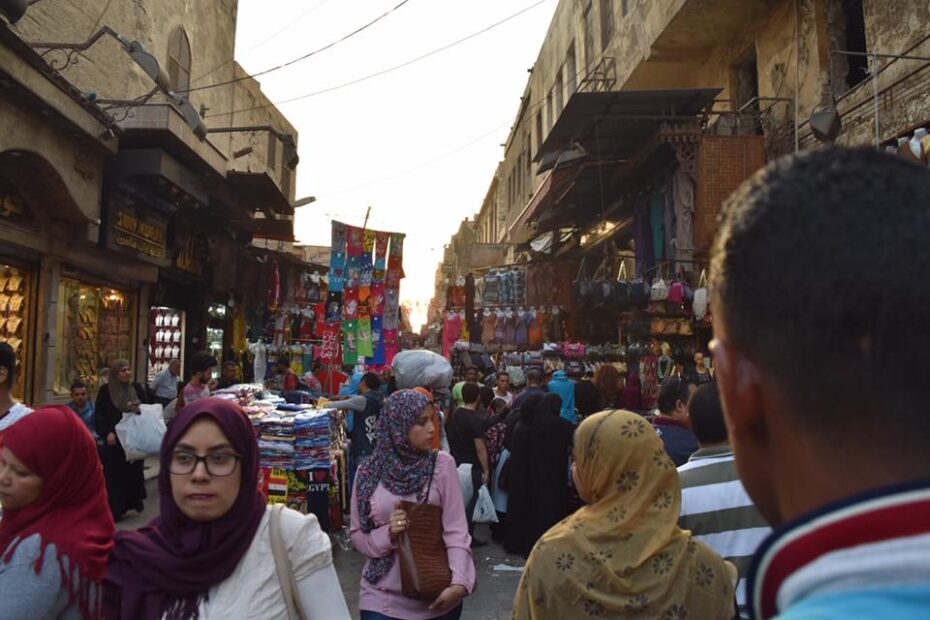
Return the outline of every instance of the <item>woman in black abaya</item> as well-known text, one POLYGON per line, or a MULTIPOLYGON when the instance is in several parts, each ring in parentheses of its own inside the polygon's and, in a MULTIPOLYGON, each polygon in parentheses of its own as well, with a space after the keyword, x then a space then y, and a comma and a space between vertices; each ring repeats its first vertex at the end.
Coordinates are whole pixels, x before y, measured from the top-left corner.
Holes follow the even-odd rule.
POLYGON ((528 528, 534 544, 543 534, 570 514, 570 461, 574 430, 574 426, 560 416, 562 400, 557 394, 550 393, 542 397, 531 423, 530 466, 531 477, 530 490, 532 517, 528 528))
POLYGON ((542 395, 532 395, 525 400, 519 409, 515 409, 506 420, 507 430, 505 441, 505 446, 510 452, 509 466, 507 474, 508 505, 507 518, 508 525, 504 545, 508 553, 527 557, 537 539, 532 535, 530 526, 533 520, 532 496, 533 476, 531 471, 532 423, 542 399, 542 395))
POLYGON ((144 464, 142 460, 127 462, 125 452, 115 432, 115 427, 122 419, 124 413, 139 413, 141 404, 145 402, 145 392, 141 385, 132 381, 132 370, 127 360, 118 360, 113 363, 107 385, 101 387, 97 396, 95 408, 96 413, 95 418, 96 430, 101 442, 100 454, 105 476, 110 506, 114 519, 120 520, 128 510, 143 511, 146 494, 144 474, 144 464))

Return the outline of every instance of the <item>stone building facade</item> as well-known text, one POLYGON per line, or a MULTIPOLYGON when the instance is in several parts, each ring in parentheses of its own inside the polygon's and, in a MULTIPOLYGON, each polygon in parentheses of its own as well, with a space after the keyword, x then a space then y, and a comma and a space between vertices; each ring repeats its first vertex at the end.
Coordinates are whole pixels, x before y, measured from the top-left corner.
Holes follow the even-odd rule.
POLYGON ((930 122, 930 97, 926 96, 930 74, 927 61, 895 59, 893 55, 930 56, 930 6, 921 0, 905 0, 890 3, 877 0, 670 0, 662 2, 643 0, 561 0, 529 77, 504 154, 492 182, 501 194, 509 230, 495 241, 512 240, 512 227, 543 182, 535 156, 576 90, 626 91, 719 88, 712 110, 726 112, 707 121, 716 135, 758 135, 764 138, 766 157, 773 158, 800 149, 818 145, 807 123, 813 112, 835 106, 843 121, 839 144, 873 144, 876 140, 875 116, 879 116, 878 141, 884 145, 930 122), (870 68, 874 62, 877 72, 874 91, 870 68), (890 55, 876 60, 864 55, 871 53, 890 55))
POLYGON ((12 275, 25 278, 15 294, 27 311, 15 336, 23 366, 17 396, 31 403, 63 401, 73 380, 84 380, 93 389, 105 379, 102 369, 117 357, 128 358, 141 381, 152 376, 156 335, 166 337, 154 322, 173 308, 185 316, 179 339, 157 345, 159 356, 188 359, 194 352, 216 346, 218 351, 232 347, 233 323, 243 323, 231 310, 263 297, 252 239, 267 237, 292 242, 297 132, 235 60, 237 0, 155 0, 148 2, 116 0, 105 3, 37 3, 14 25, 0 23, 0 131, 0 189, 9 208, 0 213, 0 282, 10 285, 12 275), (123 49, 131 44, 157 61, 162 74, 156 82, 123 49), (225 341, 210 343, 210 334, 225 333, 225 341))

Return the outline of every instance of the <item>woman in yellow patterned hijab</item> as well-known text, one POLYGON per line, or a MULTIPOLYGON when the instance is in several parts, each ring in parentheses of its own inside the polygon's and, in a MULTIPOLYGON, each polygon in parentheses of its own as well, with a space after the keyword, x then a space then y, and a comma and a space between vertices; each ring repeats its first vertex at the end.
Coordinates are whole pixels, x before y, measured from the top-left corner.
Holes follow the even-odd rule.
POLYGON ((576 431, 574 475, 576 486, 588 505, 549 530, 537 544, 529 558, 515 599, 514 616, 516 620, 641 617, 665 620, 693 619, 700 620, 731 619, 735 613, 734 598, 735 568, 677 526, 682 491, 676 469, 651 425, 638 415, 624 411, 608 411, 588 417, 576 431))

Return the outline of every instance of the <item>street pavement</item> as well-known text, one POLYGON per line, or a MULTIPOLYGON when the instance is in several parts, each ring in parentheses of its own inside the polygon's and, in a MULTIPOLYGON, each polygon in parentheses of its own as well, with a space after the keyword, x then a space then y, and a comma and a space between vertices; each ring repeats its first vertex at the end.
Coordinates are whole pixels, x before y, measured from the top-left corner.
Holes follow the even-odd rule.
MULTIPOLYGON (((475 593, 465 599, 462 620, 510 620, 513 599, 521 574, 518 570, 495 570, 494 566, 505 565, 512 567, 522 566, 523 558, 508 555, 500 546, 490 543, 485 547, 474 549, 477 574, 477 587, 475 593)), ((354 550, 345 550, 334 539, 333 548, 334 562, 344 595, 353 618, 359 618, 358 604, 359 582, 364 560, 363 556, 354 550)), ((143 514, 132 512, 117 524, 118 529, 125 530, 139 529, 158 514, 157 461, 146 471, 148 496, 143 514)), ((486 526, 479 524, 476 536, 483 540, 491 540, 486 526)))

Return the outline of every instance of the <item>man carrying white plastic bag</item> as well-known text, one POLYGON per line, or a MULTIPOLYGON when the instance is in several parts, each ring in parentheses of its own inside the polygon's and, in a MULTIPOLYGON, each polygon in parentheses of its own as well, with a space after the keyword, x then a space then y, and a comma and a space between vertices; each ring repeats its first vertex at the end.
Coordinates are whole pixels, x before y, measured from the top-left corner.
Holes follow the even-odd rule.
POLYGON ((166 426, 163 419, 163 408, 161 404, 151 405, 141 404, 139 414, 131 413, 124 413, 121 421, 116 425, 115 430, 120 443, 124 449, 127 461, 131 462, 144 459, 148 455, 158 454, 166 431, 166 426))

